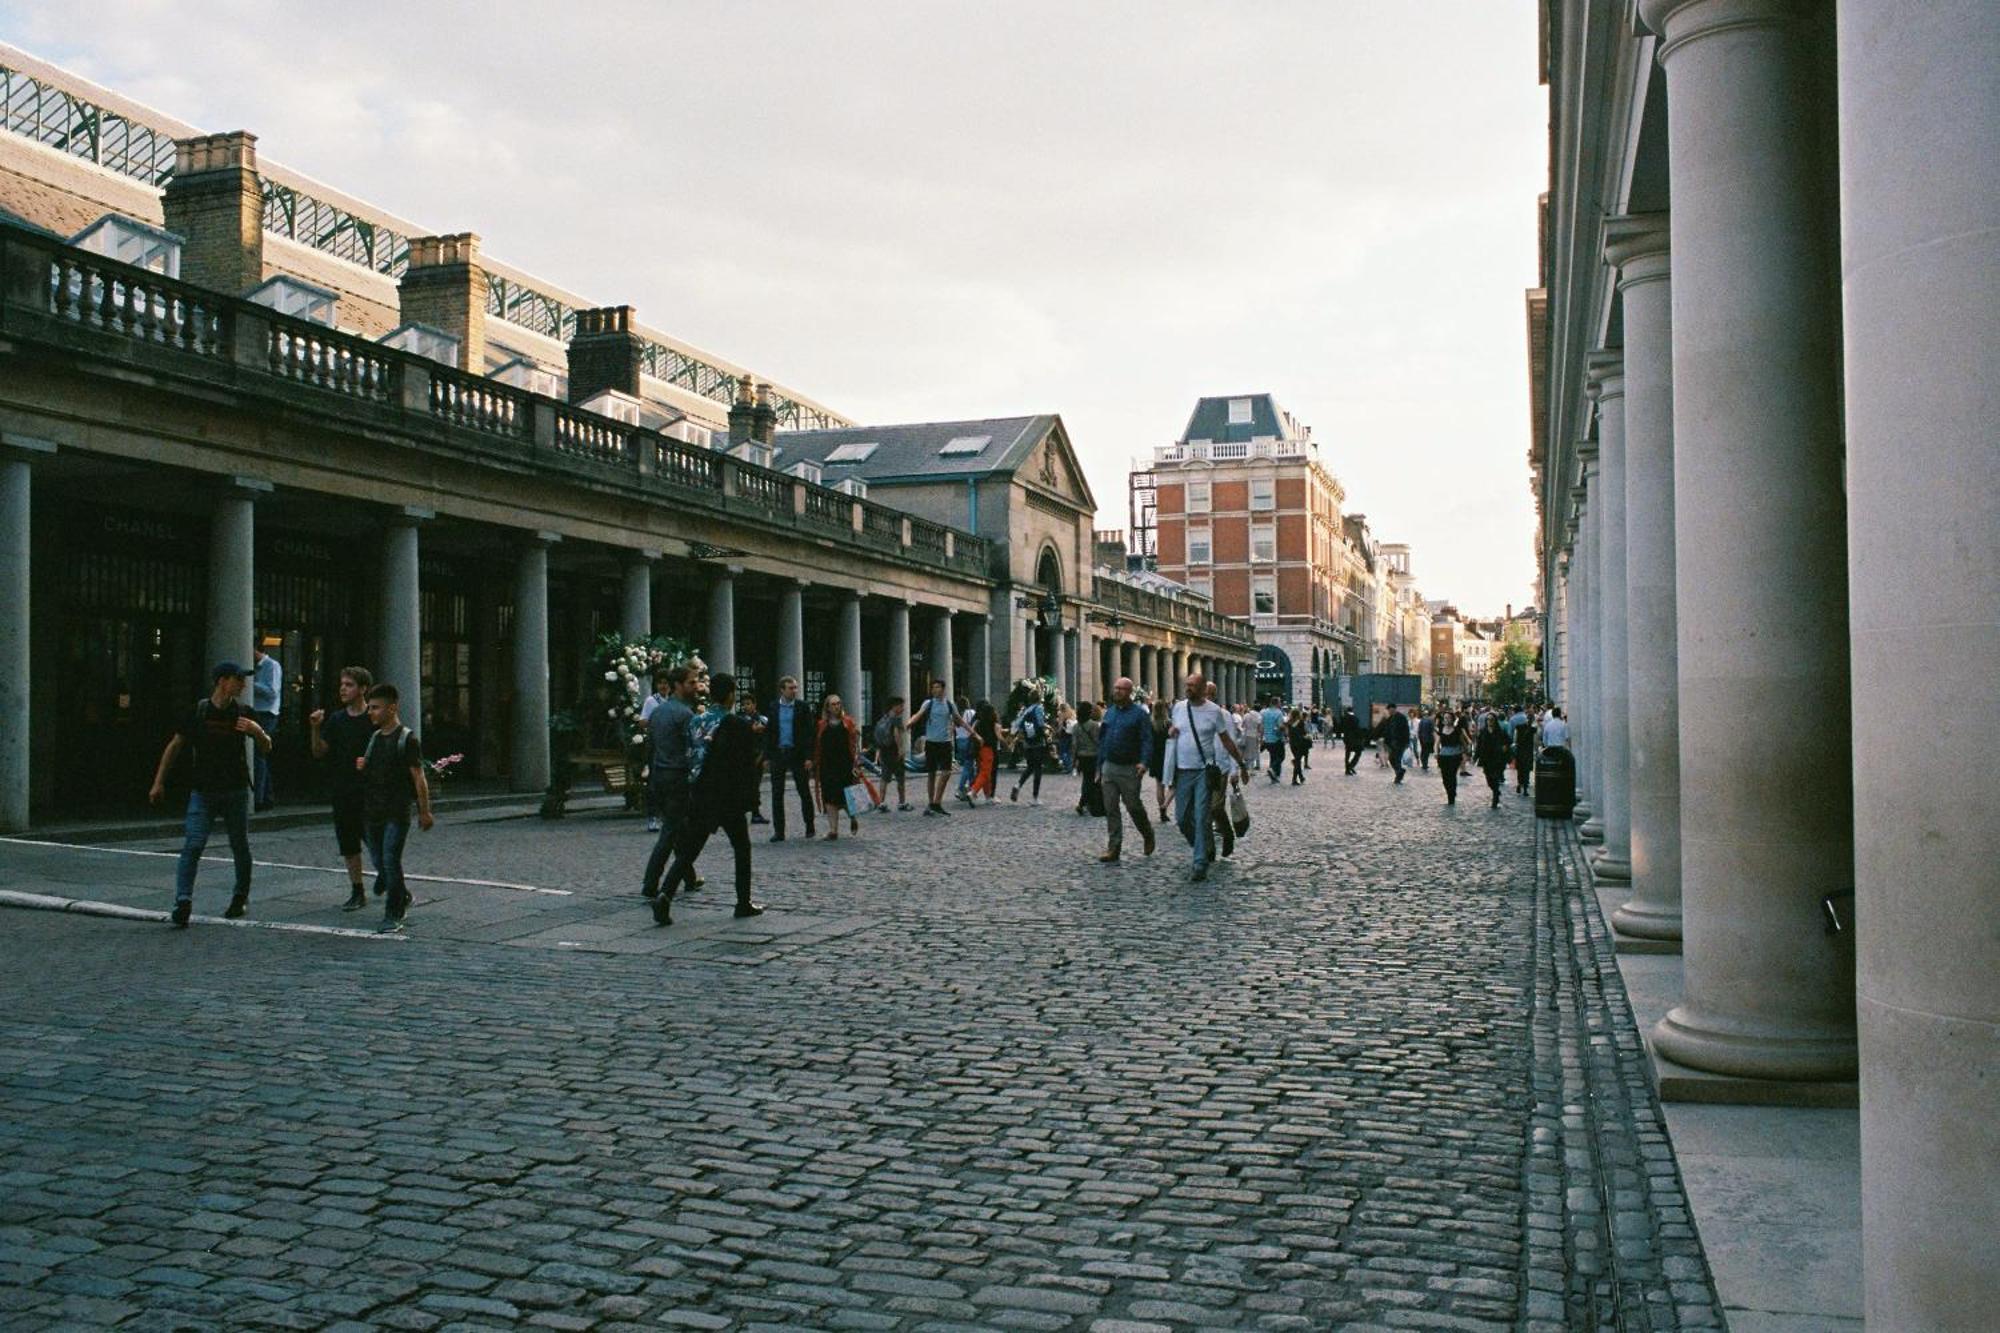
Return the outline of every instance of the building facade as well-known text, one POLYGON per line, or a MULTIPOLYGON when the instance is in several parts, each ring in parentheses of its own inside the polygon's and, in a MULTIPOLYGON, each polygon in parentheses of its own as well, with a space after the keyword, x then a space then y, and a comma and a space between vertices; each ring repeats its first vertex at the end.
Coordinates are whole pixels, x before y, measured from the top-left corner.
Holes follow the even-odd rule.
POLYGON ((1527 299, 1548 689, 1571 709, 1602 884, 1629 885, 1616 928, 1682 948, 1684 995, 1649 1035, 1655 1054, 1751 1101, 1848 1095, 1859 1102, 1863 1282, 1867 1323, 1888 1330, 1988 1325, 2000 1300, 1990 1238, 2000 1231, 2000 1143, 1991 1114, 2000 1072, 2000 947, 1991 837, 2000 820, 2000 787, 1974 779, 2000 747, 2000 713, 1986 704, 2000 647, 2000 378, 1995 302, 2000 210, 2000 28, 1984 3, 1543 0, 1551 153, 1540 284, 1527 299))
POLYGON ((1211 600, 1217 612, 1249 624, 1257 635, 1261 693, 1281 693, 1292 703, 1318 704, 1327 679, 1355 667, 1363 641, 1360 626, 1373 595, 1355 584, 1354 556, 1342 524, 1343 490, 1322 462, 1309 430, 1280 408, 1269 394, 1199 399, 1180 438, 1134 468, 1135 547, 1163 574, 1211 600))

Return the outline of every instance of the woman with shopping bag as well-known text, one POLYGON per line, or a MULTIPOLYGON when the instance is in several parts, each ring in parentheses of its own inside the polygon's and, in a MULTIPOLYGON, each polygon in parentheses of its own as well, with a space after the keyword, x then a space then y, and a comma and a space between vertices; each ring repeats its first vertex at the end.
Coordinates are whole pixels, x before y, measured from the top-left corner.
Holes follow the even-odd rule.
POLYGON ((815 765, 820 803, 828 818, 829 832, 824 836, 828 840, 837 840, 840 817, 846 813, 851 834, 858 834, 858 811, 850 803, 849 790, 857 790, 863 803, 867 800, 867 789, 861 783, 859 735, 855 722, 846 715, 839 695, 829 694, 824 697, 815 742, 815 765))

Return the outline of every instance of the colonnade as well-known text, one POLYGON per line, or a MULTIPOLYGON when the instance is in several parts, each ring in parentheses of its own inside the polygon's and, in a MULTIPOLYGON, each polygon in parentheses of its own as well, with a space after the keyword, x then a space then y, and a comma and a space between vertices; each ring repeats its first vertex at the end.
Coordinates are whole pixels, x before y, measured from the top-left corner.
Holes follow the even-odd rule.
POLYGON ((1775 0, 1640 0, 1667 84, 1668 212, 1607 219, 1601 254, 1620 299, 1619 341, 1588 360, 1597 425, 1574 478, 1554 597, 1553 676, 1571 709, 1598 878, 1632 886, 1614 924, 1629 935, 1682 942, 1684 994, 1651 1035, 1659 1055, 1697 1070, 1754 1081, 1860 1080, 1866 1306, 1871 1323, 1900 1328, 1973 1326, 2000 1306, 2000 1284, 1984 1239, 2000 1231, 2000 1139, 1992 1130, 1992 1089, 2000 1070, 2000 892, 1991 844, 2000 798, 1980 776, 2000 747, 1992 663, 2000 657, 2000 338, 1992 312, 2000 295, 1999 27, 1976 0, 1902 6, 1839 0, 1836 26, 1814 8, 1775 0))

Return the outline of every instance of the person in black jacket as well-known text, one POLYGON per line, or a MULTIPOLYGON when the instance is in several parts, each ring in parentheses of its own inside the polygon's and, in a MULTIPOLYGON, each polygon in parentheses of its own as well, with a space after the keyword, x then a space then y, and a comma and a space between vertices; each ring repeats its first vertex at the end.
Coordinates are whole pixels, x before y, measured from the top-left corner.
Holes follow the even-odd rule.
POLYGON ((1411 727, 1409 718, 1400 708, 1392 706, 1383 724, 1383 734, 1389 753, 1389 759, 1395 774, 1394 783, 1401 784, 1404 780, 1406 772, 1404 758, 1411 744, 1411 727))
POLYGON ((694 864, 710 835, 719 828, 726 836, 734 853, 736 901, 734 915, 738 918, 754 917, 765 910, 751 899, 752 865, 747 816, 757 803, 759 775, 759 746, 751 722, 734 709, 735 681, 729 674, 717 674, 709 680, 710 703, 724 713, 709 741, 698 777, 691 786, 688 815, 677 843, 672 866, 652 905, 656 925, 671 925, 670 904, 678 889, 692 881, 694 864))
POLYGON ((1369 740, 1367 731, 1351 707, 1344 710, 1340 727, 1344 747, 1345 775, 1354 775, 1361 755, 1367 747, 1369 740))
POLYGON ((1475 759, 1484 773, 1491 792, 1493 807, 1498 808, 1507 767, 1512 756, 1512 741, 1501 728, 1498 714, 1490 712, 1485 716, 1475 740, 1475 759))

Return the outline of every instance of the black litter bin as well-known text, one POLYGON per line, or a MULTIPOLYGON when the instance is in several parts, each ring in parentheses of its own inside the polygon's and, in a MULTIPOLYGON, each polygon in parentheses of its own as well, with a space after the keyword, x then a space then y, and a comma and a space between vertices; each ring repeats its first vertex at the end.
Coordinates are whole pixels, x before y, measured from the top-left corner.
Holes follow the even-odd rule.
POLYGON ((1536 814, 1540 817, 1567 819, 1572 817, 1576 801, 1575 765, 1573 756, 1565 747, 1551 746, 1542 750, 1534 765, 1534 794, 1536 814))

